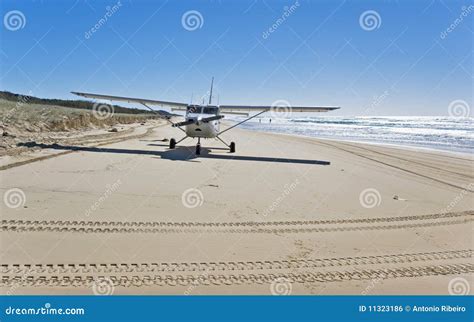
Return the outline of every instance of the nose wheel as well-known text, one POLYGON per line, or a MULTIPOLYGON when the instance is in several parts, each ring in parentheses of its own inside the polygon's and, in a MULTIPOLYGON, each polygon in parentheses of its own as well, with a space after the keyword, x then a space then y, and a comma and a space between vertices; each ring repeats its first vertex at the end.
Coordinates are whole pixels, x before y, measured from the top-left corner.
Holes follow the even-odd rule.
POLYGON ((196 155, 200 155, 201 154, 201 150, 200 137, 198 137, 198 142, 196 146, 196 155))

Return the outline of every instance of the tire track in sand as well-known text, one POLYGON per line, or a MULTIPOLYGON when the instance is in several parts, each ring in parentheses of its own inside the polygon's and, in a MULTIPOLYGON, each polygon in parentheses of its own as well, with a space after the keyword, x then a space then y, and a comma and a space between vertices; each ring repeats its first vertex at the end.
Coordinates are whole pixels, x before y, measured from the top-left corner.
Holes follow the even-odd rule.
POLYGON ((109 274, 136 273, 140 274, 149 273, 168 273, 191 272, 244 271, 279 270, 304 269, 310 269, 326 267, 337 267, 361 265, 399 264, 443 260, 473 258, 474 251, 471 248, 466 250, 457 250, 433 252, 393 254, 370 256, 329 258, 286 260, 262 261, 240 261, 218 262, 184 262, 130 263, 85 263, 79 264, 75 263, 67 264, 4 264, 0 265, 0 273, 21 275, 34 274, 109 274))
POLYGON ((249 222, 223 222, 219 223, 205 222, 164 222, 140 221, 123 222, 113 221, 109 222, 103 221, 59 221, 1 220, 0 231, 20 233, 33 232, 62 232, 85 233, 200 233, 204 232, 211 233, 298 233, 352 231, 371 230, 386 230, 463 224, 474 221, 474 211, 464 211, 466 212, 432 214, 416 216, 362 218, 356 218, 298 221, 249 222))
POLYGON ((432 265, 425 266, 378 269, 359 269, 309 273, 256 273, 220 275, 212 274, 190 275, 175 275, 111 276, 8 276, 1 276, 0 287, 90 287, 102 279, 106 279, 116 287, 173 286, 207 285, 224 286, 250 284, 269 284, 282 278, 291 283, 335 282, 357 280, 366 280, 416 277, 429 276, 466 274, 474 272, 474 264, 468 263, 460 264, 432 265))

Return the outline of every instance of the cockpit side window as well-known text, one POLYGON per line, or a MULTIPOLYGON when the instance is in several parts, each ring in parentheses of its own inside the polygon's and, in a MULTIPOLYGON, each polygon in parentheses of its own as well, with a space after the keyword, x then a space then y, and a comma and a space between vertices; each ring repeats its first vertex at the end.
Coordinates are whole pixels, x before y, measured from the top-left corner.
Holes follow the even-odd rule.
POLYGON ((206 114, 217 114, 218 112, 218 111, 217 107, 204 107, 204 109, 203 113, 206 114))

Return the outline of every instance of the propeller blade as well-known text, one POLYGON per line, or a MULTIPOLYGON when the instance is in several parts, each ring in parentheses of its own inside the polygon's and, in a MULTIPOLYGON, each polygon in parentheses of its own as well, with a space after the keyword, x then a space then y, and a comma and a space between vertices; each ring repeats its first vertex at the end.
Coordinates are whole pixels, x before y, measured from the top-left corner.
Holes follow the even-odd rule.
POLYGON ((208 122, 218 120, 224 118, 224 116, 222 115, 218 115, 214 116, 202 119, 201 122, 208 123, 208 122))
POLYGON ((189 125, 196 123, 196 121, 194 120, 190 120, 186 121, 175 123, 171 126, 173 127, 179 127, 189 125))

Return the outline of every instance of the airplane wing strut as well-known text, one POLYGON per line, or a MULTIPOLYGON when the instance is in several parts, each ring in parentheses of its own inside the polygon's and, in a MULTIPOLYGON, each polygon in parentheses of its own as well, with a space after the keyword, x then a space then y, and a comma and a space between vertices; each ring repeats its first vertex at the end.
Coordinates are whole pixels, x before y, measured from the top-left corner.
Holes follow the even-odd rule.
POLYGON ((225 132, 234 128, 239 125, 248 121, 268 111, 268 109, 266 110, 264 110, 244 120, 224 130, 218 133, 217 135, 220 135, 225 132))

